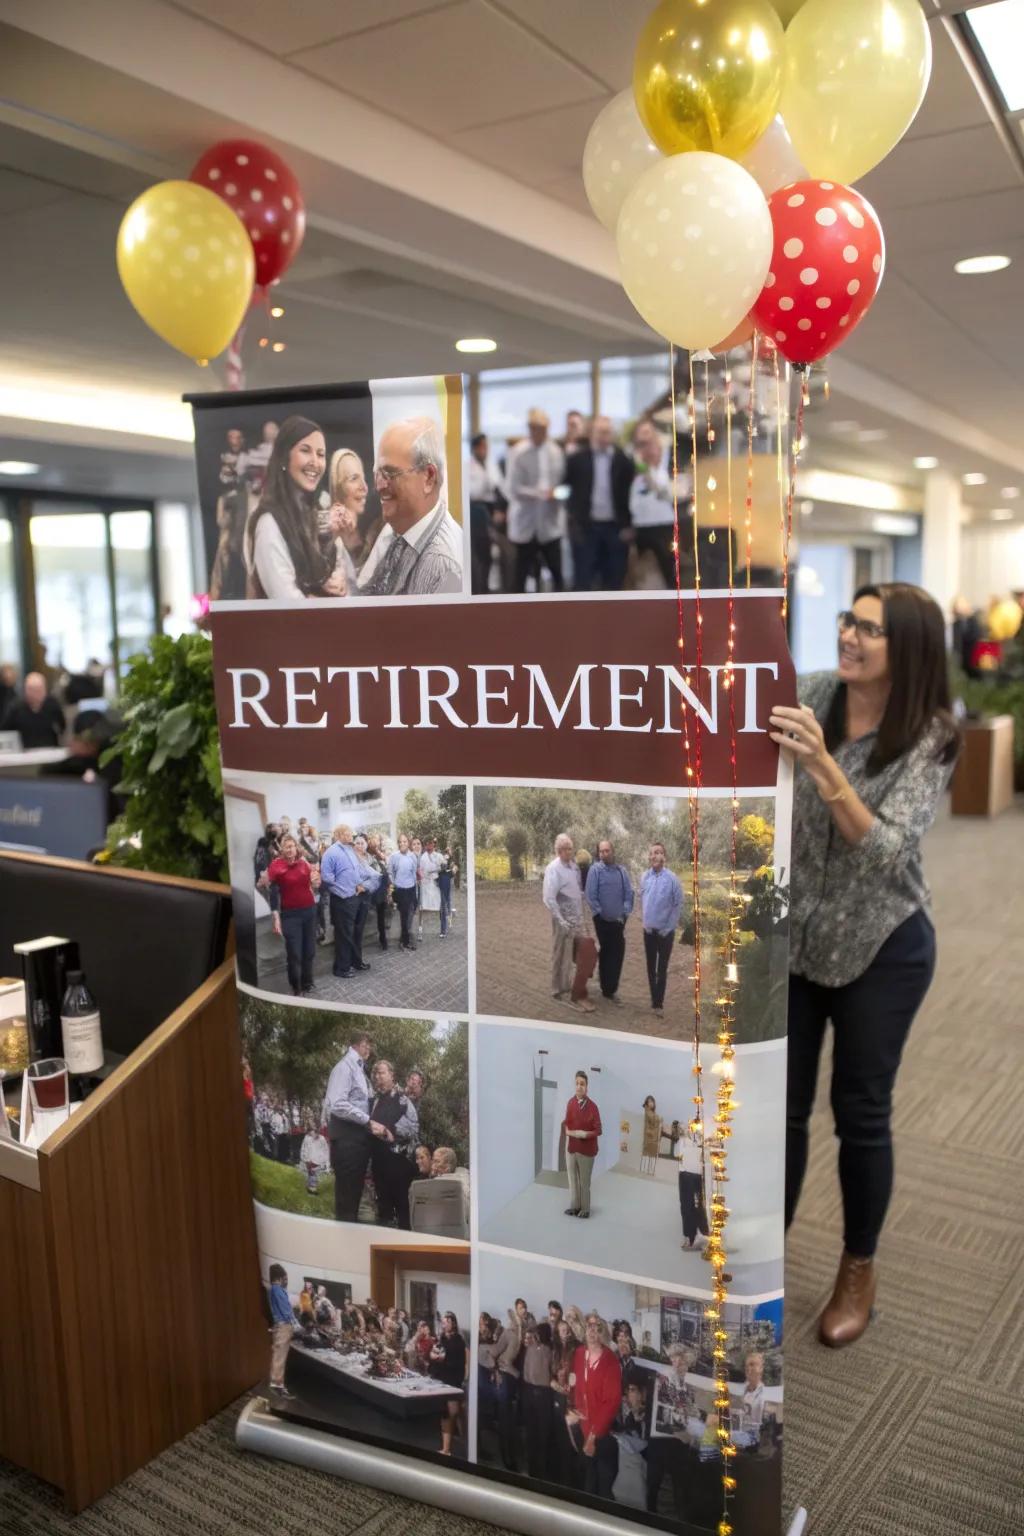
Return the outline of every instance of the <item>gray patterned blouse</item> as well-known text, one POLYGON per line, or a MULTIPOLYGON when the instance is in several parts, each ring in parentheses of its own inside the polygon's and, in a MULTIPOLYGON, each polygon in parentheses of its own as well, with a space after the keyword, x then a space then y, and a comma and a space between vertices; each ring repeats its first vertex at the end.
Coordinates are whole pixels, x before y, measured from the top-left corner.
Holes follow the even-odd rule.
MULTIPOLYGON (((816 983, 837 988, 861 977, 891 933, 917 910, 929 907, 930 895, 921 865, 920 842, 933 820, 952 769, 935 758, 943 737, 936 725, 912 749, 871 777, 865 770, 877 732, 843 743, 832 753, 852 788, 876 818, 872 827, 857 845, 846 843, 809 776, 798 768, 794 782, 790 924, 790 971, 816 983)), ((834 673, 815 673, 799 680, 798 695, 824 725, 838 680, 834 673)))

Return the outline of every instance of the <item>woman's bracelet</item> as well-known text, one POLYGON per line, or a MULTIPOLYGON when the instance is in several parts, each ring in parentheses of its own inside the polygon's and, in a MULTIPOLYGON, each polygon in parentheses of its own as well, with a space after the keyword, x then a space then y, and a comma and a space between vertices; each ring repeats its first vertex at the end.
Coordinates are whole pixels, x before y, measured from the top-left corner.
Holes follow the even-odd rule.
POLYGON ((848 786, 844 785, 838 792, 830 796, 822 796, 825 804, 833 804, 847 799, 848 786))

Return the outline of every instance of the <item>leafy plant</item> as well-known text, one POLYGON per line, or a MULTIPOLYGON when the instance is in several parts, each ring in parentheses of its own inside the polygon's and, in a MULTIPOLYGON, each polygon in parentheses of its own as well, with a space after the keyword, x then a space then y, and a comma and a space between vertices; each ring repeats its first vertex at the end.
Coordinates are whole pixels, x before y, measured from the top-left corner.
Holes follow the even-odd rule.
POLYGON ((954 695, 961 699, 967 711, 983 718, 1006 714, 1012 715, 1014 724, 1014 742, 1015 776, 1018 788, 1024 786, 1024 678, 1002 675, 991 680, 984 678, 969 679, 961 673, 954 672, 951 680, 954 695))
POLYGON ((100 762, 120 758, 124 774, 118 791, 128 797, 125 812, 110 828, 106 853, 111 863, 187 877, 227 882, 228 876, 220 755, 214 695, 211 643, 204 634, 186 634, 179 637, 156 636, 147 652, 133 658, 122 688, 123 730, 100 762))

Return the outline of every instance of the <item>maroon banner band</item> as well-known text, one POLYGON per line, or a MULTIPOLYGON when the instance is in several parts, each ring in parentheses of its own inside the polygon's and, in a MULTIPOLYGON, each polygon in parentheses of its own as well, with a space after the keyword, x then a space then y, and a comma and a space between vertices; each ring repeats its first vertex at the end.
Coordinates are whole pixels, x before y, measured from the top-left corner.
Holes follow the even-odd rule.
POLYGON ((701 781, 705 787, 731 788, 731 711, 737 730, 736 781, 740 790, 775 785, 778 753, 766 732, 771 705, 795 701, 795 677, 775 594, 743 592, 732 606, 734 647, 729 671, 730 604, 721 596, 705 598, 699 606, 693 593, 683 598, 683 645, 675 598, 548 598, 528 603, 485 598, 436 604, 403 601, 215 611, 212 621, 217 698, 225 769, 336 775, 383 774, 487 778, 640 784, 660 788, 688 786, 684 725, 689 726, 693 776, 699 739, 701 781))

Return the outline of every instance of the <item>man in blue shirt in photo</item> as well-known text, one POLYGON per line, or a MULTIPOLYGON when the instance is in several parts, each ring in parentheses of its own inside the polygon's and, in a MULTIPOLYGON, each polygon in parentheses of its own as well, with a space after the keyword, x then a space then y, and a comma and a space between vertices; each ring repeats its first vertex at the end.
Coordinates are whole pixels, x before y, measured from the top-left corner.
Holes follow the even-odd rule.
POLYGON ((601 993, 606 1000, 618 1006, 622 1006, 618 991, 625 955, 625 927, 634 905, 634 891, 628 871, 622 865, 615 862, 613 845, 607 839, 598 844, 598 859, 591 864, 586 878, 585 897, 592 914, 599 947, 598 964, 601 993))
POLYGON ((649 855, 650 867, 643 875, 640 885, 641 910, 647 971, 653 1012, 663 1013, 669 961, 676 931, 681 916, 683 897, 680 882, 666 864, 666 850, 661 842, 651 844, 649 855))
POLYGON ((281 1264, 274 1263, 269 1268, 269 1301, 272 1321, 271 1338, 270 1391, 279 1399, 293 1396, 285 1387, 285 1372, 288 1354, 294 1331, 294 1314, 287 1288, 288 1280, 287 1273, 281 1264))
POLYGON ((360 972, 370 970, 370 964, 362 958, 362 939, 368 907, 362 898, 373 894, 381 878, 361 856, 354 845, 353 829, 345 823, 334 828, 334 841, 321 861, 321 881, 330 893, 330 906, 335 948, 333 975, 341 979, 350 979, 360 972))

